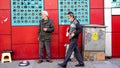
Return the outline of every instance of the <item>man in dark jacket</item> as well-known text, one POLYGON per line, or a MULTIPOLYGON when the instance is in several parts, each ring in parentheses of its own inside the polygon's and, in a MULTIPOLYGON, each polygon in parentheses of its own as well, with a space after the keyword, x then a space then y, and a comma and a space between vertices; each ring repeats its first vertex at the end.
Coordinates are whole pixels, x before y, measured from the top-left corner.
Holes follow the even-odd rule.
POLYGON ((40 48, 39 53, 39 59, 38 63, 42 63, 43 61, 43 50, 45 46, 45 48, 47 53, 46 60, 46 61, 51 63, 52 61, 50 58, 50 47, 51 35, 54 30, 54 26, 52 21, 50 20, 48 16, 48 12, 47 11, 43 11, 41 14, 42 20, 40 22, 38 36, 39 36, 38 39, 40 43, 39 50, 40 48))
POLYGON ((84 66, 84 63, 81 55, 79 50, 77 42, 78 40, 79 33, 82 32, 82 26, 80 26, 79 21, 75 19, 73 12, 69 12, 68 14, 68 18, 70 22, 71 23, 69 28, 68 31, 68 35, 70 40, 70 44, 65 58, 63 63, 59 64, 57 64, 61 67, 66 68, 68 62, 73 51, 74 51, 75 55, 76 58, 79 63, 76 65, 75 64, 76 67, 83 66, 84 66))

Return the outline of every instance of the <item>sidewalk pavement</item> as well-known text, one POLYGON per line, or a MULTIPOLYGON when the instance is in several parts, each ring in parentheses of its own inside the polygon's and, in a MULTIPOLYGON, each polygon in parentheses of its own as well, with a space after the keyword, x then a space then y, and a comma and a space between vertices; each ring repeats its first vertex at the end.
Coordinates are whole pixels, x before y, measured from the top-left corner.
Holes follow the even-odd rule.
MULTIPOLYGON (((21 67, 19 66, 19 62, 24 61, 22 60, 14 60, 10 63, 11 62, 1 63, 0 64, 0 68, 62 68, 58 66, 58 63, 62 63, 63 62, 63 58, 62 60, 58 59, 53 59, 53 62, 52 63, 46 62, 46 61, 40 64, 37 63, 38 60, 26 60, 30 62, 30 65, 28 66, 21 67)), ((83 61, 85 62, 85 66, 83 67, 76 67, 74 66, 78 63, 76 62, 71 62, 70 60, 67 66, 67 68, 120 68, 120 58, 111 58, 113 59, 109 59, 104 61, 83 61)))

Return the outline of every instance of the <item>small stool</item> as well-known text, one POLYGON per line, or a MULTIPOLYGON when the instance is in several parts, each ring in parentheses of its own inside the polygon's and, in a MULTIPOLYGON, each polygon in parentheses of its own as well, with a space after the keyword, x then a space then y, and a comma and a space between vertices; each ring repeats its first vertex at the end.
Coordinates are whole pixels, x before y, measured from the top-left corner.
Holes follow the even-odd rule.
POLYGON ((2 51, 2 55, 1 62, 4 63, 6 61, 12 62, 11 53, 14 51, 10 50, 4 50, 2 51))

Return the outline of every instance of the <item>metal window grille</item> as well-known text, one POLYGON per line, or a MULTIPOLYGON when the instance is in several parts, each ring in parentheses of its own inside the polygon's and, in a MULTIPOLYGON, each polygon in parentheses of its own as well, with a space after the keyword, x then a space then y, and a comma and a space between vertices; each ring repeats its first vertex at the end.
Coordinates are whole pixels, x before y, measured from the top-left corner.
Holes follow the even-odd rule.
POLYGON ((90 19, 89 14, 89 0, 59 0, 59 24, 62 25, 69 25, 70 23, 67 18, 67 13, 70 11, 74 12, 75 15, 80 22, 80 24, 89 24, 89 17, 90 19))
POLYGON ((41 10, 42 12, 44 8, 43 5, 43 0, 11 0, 11 7, 12 21, 12 26, 25 26, 38 25, 41 18, 40 14, 41 10))

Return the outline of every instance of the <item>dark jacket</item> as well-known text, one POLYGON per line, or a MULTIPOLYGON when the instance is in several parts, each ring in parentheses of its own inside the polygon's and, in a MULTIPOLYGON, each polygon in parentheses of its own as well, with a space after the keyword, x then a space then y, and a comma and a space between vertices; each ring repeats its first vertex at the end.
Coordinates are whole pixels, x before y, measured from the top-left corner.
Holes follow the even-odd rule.
POLYGON ((51 35, 54 30, 54 25, 52 21, 48 18, 48 20, 43 20, 43 18, 40 22, 38 34, 40 42, 41 41, 51 41, 51 35), (44 29, 42 28, 47 28, 47 31, 46 32, 42 30, 44 29))
POLYGON ((75 39, 73 38, 78 39, 78 37, 80 33, 81 31, 82 33, 82 26, 80 25, 78 20, 75 19, 71 22, 70 26, 69 31, 68 29, 69 34, 74 33, 76 35, 73 37, 69 39, 75 39))

